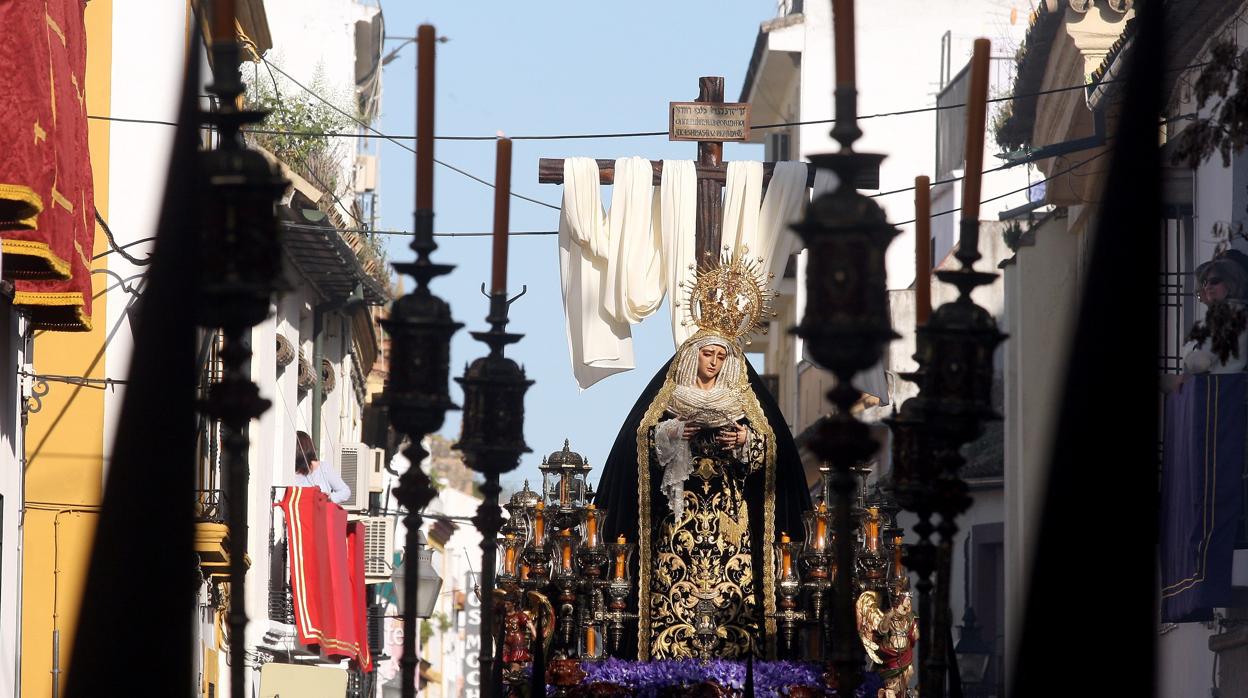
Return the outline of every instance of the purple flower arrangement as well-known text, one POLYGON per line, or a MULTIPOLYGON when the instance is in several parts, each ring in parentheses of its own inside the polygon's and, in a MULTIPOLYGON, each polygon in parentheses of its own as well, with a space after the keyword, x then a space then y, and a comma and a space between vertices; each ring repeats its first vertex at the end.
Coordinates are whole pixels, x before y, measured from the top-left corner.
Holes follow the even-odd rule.
MULTIPOLYGON (((742 661, 689 659, 640 662, 611 659, 582 662, 582 668, 587 674, 580 687, 590 689, 578 691, 576 695, 624 695, 648 698, 683 695, 687 689, 715 685, 729 695, 740 696, 746 680, 746 663, 742 661)), ((754 666, 755 695, 759 698, 789 696, 793 687, 820 689, 823 685, 823 667, 818 664, 788 661, 755 661, 754 666)), ((860 696, 874 696, 878 681, 874 674, 866 674, 864 683, 856 693, 860 696)), ((827 691, 827 695, 836 696, 835 691, 827 691)))

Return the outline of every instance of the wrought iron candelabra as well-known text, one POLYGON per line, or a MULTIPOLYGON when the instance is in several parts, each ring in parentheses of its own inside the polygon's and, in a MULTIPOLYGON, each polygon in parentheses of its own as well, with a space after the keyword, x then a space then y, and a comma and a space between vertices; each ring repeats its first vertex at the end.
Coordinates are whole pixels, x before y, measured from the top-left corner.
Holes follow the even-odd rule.
MULTIPOLYGON (((626 625, 637 617, 627 610, 626 599, 634 589, 629 567, 636 544, 621 536, 614 541, 605 541, 599 532, 608 512, 592 504, 593 492, 585 480, 592 467, 565 441, 563 448, 542 459, 543 482, 540 495, 526 486, 505 505, 510 515, 499 542, 504 551, 498 568, 499 597, 508 615, 518 612, 533 613, 538 640, 551 649, 553 660, 549 662, 551 681, 558 691, 568 691, 568 681, 577 676, 576 663, 619 654, 626 625), (549 619, 544 618, 540 605, 550 601, 549 619)), ((525 669, 533 658, 517 637, 504 648, 505 665, 503 681, 517 690, 526 682, 525 669)), ((532 671, 543 671, 539 664, 532 671)))
POLYGON ((958 288, 958 298, 937 308, 926 324, 917 328, 915 359, 920 368, 908 377, 920 387, 918 395, 905 402, 889 424, 893 432, 894 479, 899 503, 917 514, 919 541, 907 551, 906 565, 918 575, 920 634, 929 640, 920 644, 921 696, 945 696, 948 648, 953 620, 949 599, 956 518, 972 503, 966 484, 958 474, 965 461, 959 450, 980 435, 984 421, 998 418, 992 404, 995 348, 1005 339, 991 314, 972 300, 972 290, 995 281, 997 274, 977 271, 972 266, 979 260, 978 173, 981 167, 989 48, 987 40, 976 40, 968 98, 967 172, 958 245, 954 255, 961 267, 936 272, 937 278, 958 288), (932 541, 932 534, 939 533, 939 544, 932 541), (938 524, 931 521, 935 513, 940 515, 938 524))
MULTIPOLYGON (((482 609, 483 627, 495 628, 495 610, 493 602, 498 537, 503 521, 498 501, 500 475, 517 467, 520 455, 530 451, 524 441, 524 395, 533 382, 527 379, 523 368, 502 353, 505 346, 519 341, 523 335, 506 332, 509 305, 522 295, 508 300, 504 292, 491 292, 488 320, 492 328, 485 332, 473 332, 472 337, 490 346, 490 353, 467 366, 463 377, 455 379, 464 389, 465 411, 461 438, 454 447, 464 453, 465 464, 486 477, 481 487, 484 498, 473 521, 482 537, 482 597, 487 600, 482 609)), ((494 666, 494 649, 491 631, 483 633, 479 664, 484 678, 482 696, 493 697, 496 686, 494 666)))
POLYGON ((214 80, 207 89, 216 96, 217 111, 201 114, 202 121, 218 131, 218 148, 200 154, 200 189, 204 194, 198 239, 198 275, 197 324, 210 331, 222 330, 222 379, 211 386, 199 409, 223 425, 222 470, 230 506, 228 512, 230 534, 229 609, 231 684, 238 693, 245 691, 246 660, 245 630, 247 623, 245 596, 248 482, 249 477, 247 424, 270 408, 270 401, 261 397, 258 386, 252 381, 246 366, 251 354, 247 330, 267 318, 273 296, 281 287, 281 239, 275 209, 277 201, 289 183, 257 152, 246 147, 241 137, 241 127, 262 121, 266 113, 236 108, 244 89, 239 73, 239 46, 235 38, 232 10, 218 7, 214 25, 214 80))
MULTIPOLYGON (((796 333, 804 339, 812 357, 836 377, 836 385, 826 395, 836 409, 811 441, 811 450, 830 467, 831 500, 823 505, 833 510, 831 553, 836 570, 856 570, 852 505, 855 487, 854 467, 869 460, 879 446, 870 436, 867 426, 853 417, 850 410, 862 393, 851 385, 854 375, 877 364, 887 344, 897 337, 890 325, 884 258, 887 247, 898 233, 875 202, 852 187, 860 172, 878 167, 884 156, 853 151, 852 144, 861 134, 856 123, 856 91, 851 84, 838 84, 835 95, 837 122, 832 134, 842 146, 839 152, 810 157, 815 167, 832 170, 843 185, 814 199, 803 220, 792 227, 805 241, 810 257, 806 274, 807 310, 796 333)), ((859 684, 863 653, 855 631, 853 585, 834 585, 830 646, 829 656, 839 691, 853 691, 859 684)))
MULTIPOLYGON (((857 624, 851 625, 850 639, 844 640, 829 609, 828 596, 837 594, 845 587, 854 599, 865 591, 875 591, 892 600, 906 575, 900 556, 902 530, 896 526, 896 514, 900 509, 889 495, 877 486, 869 495, 866 484, 871 468, 864 466, 851 467, 851 476, 856 482, 849 512, 853 524, 849 538, 854 561, 853 567, 841 567, 835 553, 840 533, 833 525, 837 518, 836 506, 827 507, 827 494, 834 491, 835 474, 826 466, 821 468, 821 495, 816 507, 803 515, 804 540, 793 540, 784 532, 775 543, 779 599, 778 610, 773 616, 777 621, 782 657, 803 658, 802 630, 815 635, 824 644, 830 639, 857 644, 857 624), (843 576, 841 570, 850 570, 843 576)), ((821 645, 820 654, 827 654, 821 645)))
MULTIPOLYGON (((434 278, 450 273, 454 266, 435 263, 429 257, 437 247, 433 239, 432 174, 433 140, 433 82, 435 31, 431 25, 423 25, 418 29, 417 148, 417 205, 411 249, 418 255, 414 262, 394 263, 397 272, 414 277, 417 287, 393 303, 389 317, 381 322, 391 339, 389 376, 381 398, 393 427, 409 439, 404 454, 410 464, 394 494, 405 512, 404 560, 416 561, 423 546, 420 539, 421 511, 438 495, 428 475, 423 472, 421 462, 430 454, 421 446, 425 437, 441 428, 448 409, 458 409, 449 396, 450 337, 463 325, 453 321, 448 303, 431 293, 429 285, 434 278)), ((417 583, 404 585, 403 652, 400 662, 402 696, 412 698, 416 695, 416 633, 417 583)))

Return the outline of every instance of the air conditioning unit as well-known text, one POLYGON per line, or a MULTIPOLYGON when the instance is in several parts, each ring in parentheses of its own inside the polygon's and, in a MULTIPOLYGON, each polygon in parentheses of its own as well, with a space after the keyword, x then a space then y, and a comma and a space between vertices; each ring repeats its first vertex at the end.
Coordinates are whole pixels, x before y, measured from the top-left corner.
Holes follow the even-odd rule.
POLYGON ((364 546, 364 556, 365 584, 385 583, 391 581, 393 569, 395 549, 395 523, 394 518, 383 516, 359 517, 355 519, 365 523, 366 531, 364 546))
POLYGON ((364 511, 368 509, 370 476, 372 460, 371 449, 363 443, 347 443, 340 445, 337 465, 342 479, 351 489, 350 497, 340 504, 346 511, 364 511))
POLYGON ((369 475, 369 491, 375 493, 380 493, 384 491, 385 481, 385 460, 386 452, 384 448, 373 448, 371 451, 371 467, 369 475))

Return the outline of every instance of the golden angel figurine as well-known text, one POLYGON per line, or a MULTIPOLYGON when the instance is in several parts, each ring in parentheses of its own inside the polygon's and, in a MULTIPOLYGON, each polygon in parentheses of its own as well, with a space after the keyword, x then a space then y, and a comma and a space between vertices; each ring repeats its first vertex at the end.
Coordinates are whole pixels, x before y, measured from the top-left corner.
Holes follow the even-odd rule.
POLYGON ((908 698, 911 684, 915 671, 913 665, 914 648, 918 638, 918 628, 909 590, 898 593, 894 606, 886 611, 880 608, 881 597, 878 591, 870 590, 862 593, 856 603, 856 613, 859 636, 866 651, 883 683, 877 694, 877 698, 908 698))
POLYGON ((604 526, 609 537, 622 534, 640 541, 635 571, 640 598, 630 600, 640 617, 635 643, 626 642, 624 654, 642 659, 695 658, 743 658, 748 655, 769 656, 774 645, 774 622, 766 616, 776 609, 774 542, 782 530, 801 530, 800 512, 809 507, 809 495, 797 450, 780 410, 745 358, 745 341, 772 317, 768 304, 772 295, 756 260, 736 258, 699 271, 686 306, 698 329, 651 382, 626 420, 605 465, 597 499, 611 513, 604 526))

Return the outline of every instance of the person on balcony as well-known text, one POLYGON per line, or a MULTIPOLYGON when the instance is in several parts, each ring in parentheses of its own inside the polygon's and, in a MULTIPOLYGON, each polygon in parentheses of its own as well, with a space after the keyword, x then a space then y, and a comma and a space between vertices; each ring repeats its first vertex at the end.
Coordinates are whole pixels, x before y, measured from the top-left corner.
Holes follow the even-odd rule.
POLYGON ((1195 374, 1224 374, 1237 373, 1248 369, 1248 256, 1236 250, 1227 250, 1196 269, 1197 297, 1207 308, 1204 320, 1194 324, 1183 348, 1183 372, 1178 375, 1164 377, 1163 386, 1169 393, 1179 389, 1189 376, 1195 374))
POLYGON ((1196 268, 1198 297, 1207 308, 1204 319, 1193 326, 1183 353, 1183 374, 1162 377, 1171 390, 1165 401, 1160 498, 1160 535, 1161 621, 1169 624, 1212 620, 1214 609, 1232 605, 1232 562, 1244 499, 1243 487, 1246 458, 1245 426, 1248 422, 1248 256, 1230 249, 1196 268))
POLYGON ((316 487, 326 494, 333 503, 340 504, 350 498, 351 490, 333 467, 320 461, 310 435, 302 431, 296 431, 295 467, 295 487, 316 487))

